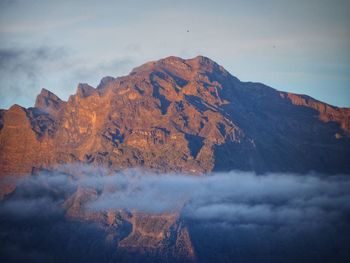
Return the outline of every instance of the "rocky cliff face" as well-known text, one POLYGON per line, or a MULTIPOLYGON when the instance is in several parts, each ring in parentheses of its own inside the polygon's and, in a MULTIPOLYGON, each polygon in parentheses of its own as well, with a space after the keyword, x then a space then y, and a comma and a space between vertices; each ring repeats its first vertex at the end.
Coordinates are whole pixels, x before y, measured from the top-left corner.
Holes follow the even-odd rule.
MULTIPOLYGON (((140 167, 161 172, 182 172, 198 175, 209 171, 247 170, 259 173, 272 172, 292 172, 305 173, 311 171, 333 174, 350 172, 350 109, 335 107, 315 100, 307 96, 281 92, 259 83, 241 82, 216 63, 205 57, 201 56, 186 60, 176 57, 170 57, 145 64, 135 69, 127 76, 116 78, 104 77, 96 89, 86 84, 79 84, 76 93, 65 102, 49 91, 44 89, 39 93, 34 107, 26 109, 16 105, 7 110, 0 110, 0 155, 1 197, 14 191, 14 184, 4 182, 4 175, 21 176, 47 169, 51 170, 62 164, 81 163, 104 167, 109 171, 117 171, 131 167, 140 167)), ((196 257, 189 231, 179 212, 159 214, 149 214, 136 211, 113 211, 95 212, 86 210, 84 204, 101 194, 94 188, 79 187, 64 197, 62 207, 70 220, 96 222, 102 227, 108 244, 112 247, 112 255, 117 247, 118 261, 153 262, 155 258, 162 262, 195 261, 196 257)), ((208 242, 203 244, 202 228, 196 233, 194 224, 192 236, 203 257, 206 253, 208 242)), ((218 240, 221 247, 223 241, 218 240)), ((213 262, 217 259, 207 259, 213 262)), ((68 171, 73 174, 77 171, 68 171)))
POLYGON ((61 163, 81 162, 104 166, 114 170, 140 166, 160 171, 179 171, 193 173, 236 169, 251 170, 261 173, 272 171, 302 172, 317 171, 328 173, 348 173, 350 169, 348 161, 350 154, 350 109, 335 107, 315 100, 307 96, 281 92, 259 83, 242 82, 228 73, 225 69, 206 57, 199 56, 193 59, 186 60, 176 57, 170 57, 145 64, 135 69, 127 76, 117 78, 107 77, 103 79, 96 89, 86 84, 79 84, 76 92, 66 103, 49 91, 43 90, 38 96, 34 108, 25 109, 17 105, 1 111, 0 134, 0 175, 29 173, 33 170, 45 168, 50 169, 61 163))
POLYGON ((195 262, 196 258, 187 227, 184 221, 180 216, 180 211, 157 213, 148 213, 136 211, 115 210, 97 211, 92 211, 86 208, 86 204, 96 199, 100 193, 93 188, 77 187, 65 201, 62 206, 65 210, 69 219, 84 222, 96 222, 105 230, 106 242, 112 246, 116 252, 115 258, 120 262, 153 262, 157 260, 160 262, 195 262))

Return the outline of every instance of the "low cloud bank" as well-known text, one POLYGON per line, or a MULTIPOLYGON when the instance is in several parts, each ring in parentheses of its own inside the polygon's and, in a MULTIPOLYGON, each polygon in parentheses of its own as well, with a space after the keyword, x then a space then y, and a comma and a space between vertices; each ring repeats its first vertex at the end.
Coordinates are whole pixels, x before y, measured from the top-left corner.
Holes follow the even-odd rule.
POLYGON ((178 212, 188 227, 190 236, 200 262, 225 262, 225 258, 232 260, 250 262, 319 262, 350 259, 350 254, 345 247, 350 241, 350 176, 336 176, 280 174, 258 175, 242 172, 215 173, 202 176, 192 176, 180 174, 158 174, 137 170, 127 170, 113 175, 104 170, 83 166, 68 166, 58 172, 44 172, 38 175, 28 177, 19 181, 16 191, 0 202, 0 258, 15 260, 17 256, 24 255, 35 260, 42 258, 53 261, 72 259, 76 262, 82 258, 90 260, 95 256, 96 262, 101 262, 101 258, 113 259, 116 247, 106 246, 104 230, 86 222, 73 223, 65 217, 67 201, 78 197, 77 193, 92 193, 92 197, 77 199, 86 211, 99 212, 124 209, 132 212, 139 211, 151 213, 178 212), (71 249, 71 253, 61 253, 63 249, 71 249), (94 254, 96 246, 100 247, 99 254, 94 254), (56 239, 59 238, 61 247, 57 247, 56 239))
POLYGON ((310 223, 317 224, 337 222, 347 215, 350 211, 350 176, 336 176, 328 177, 316 175, 271 174, 262 176, 244 172, 215 173, 204 176, 193 176, 177 174, 155 174, 138 170, 128 170, 109 176, 103 169, 94 169, 87 167, 73 167, 75 171, 79 170, 79 175, 75 176, 60 172, 48 172, 22 180, 18 185, 18 189, 12 198, 2 204, 1 209, 20 214, 28 213, 48 207, 45 211, 53 211, 80 187, 97 191, 97 197, 85 203, 86 210, 101 211, 115 209, 122 209, 155 213, 178 211, 185 217, 198 220, 212 220, 226 222, 232 224, 305 224, 310 223))

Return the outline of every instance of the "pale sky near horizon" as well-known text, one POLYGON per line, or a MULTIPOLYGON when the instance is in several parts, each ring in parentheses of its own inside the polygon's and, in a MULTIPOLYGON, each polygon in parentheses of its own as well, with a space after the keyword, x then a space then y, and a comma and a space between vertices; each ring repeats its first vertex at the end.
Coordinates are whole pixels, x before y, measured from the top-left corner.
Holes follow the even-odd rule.
POLYGON ((200 54, 208 57, 225 67, 230 73, 243 81, 261 82, 276 89, 309 95, 315 98, 333 105, 350 108, 350 0, 296 0, 206 1, 181 0, 175 1, 113 1, 79 0, 75 1, 21 0, 0 0, 0 108, 7 108, 15 103, 26 107, 33 106, 36 96, 43 87, 50 90, 63 99, 74 93, 79 82, 96 86, 102 77, 109 75, 115 77, 128 74, 132 68, 151 60, 155 60, 172 55, 190 59, 200 54))

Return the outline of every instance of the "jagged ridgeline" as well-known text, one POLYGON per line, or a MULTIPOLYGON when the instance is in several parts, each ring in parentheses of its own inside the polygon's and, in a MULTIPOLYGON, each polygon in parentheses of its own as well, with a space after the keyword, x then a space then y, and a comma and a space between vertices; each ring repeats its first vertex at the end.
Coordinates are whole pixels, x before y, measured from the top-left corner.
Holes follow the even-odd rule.
POLYGON ((142 65, 123 78, 104 77, 96 88, 83 84, 78 85, 76 93, 65 102, 44 88, 36 99, 35 106, 27 109, 17 105, 0 113, 0 262, 237 262, 348 262, 350 257, 348 250, 350 228, 348 223, 349 181, 347 176, 314 176, 318 173, 325 175, 348 174, 350 170, 350 109, 331 106, 304 95, 281 92, 260 83, 242 82, 210 59, 201 56, 191 59, 170 57, 142 65))
POLYGON ((148 63, 134 69, 129 75, 116 78, 109 77, 103 78, 96 89, 86 84, 79 84, 76 93, 65 102, 49 91, 44 89, 38 96, 34 107, 26 109, 16 105, 7 110, 1 110, 0 127, 0 175, 31 173, 33 170, 52 169, 56 164, 82 162, 107 167, 114 171, 130 167, 144 167, 160 171, 173 171, 193 173, 239 169, 259 172, 296 172, 303 173, 314 171, 331 174, 350 172, 350 128, 349 123, 350 109, 331 106, 304 95, 299 95, 278 91, 259 83, 242 82, 228 72, 222 67, 206 57, 200 56, 187 60, 176 57, 171 57, 148 63))

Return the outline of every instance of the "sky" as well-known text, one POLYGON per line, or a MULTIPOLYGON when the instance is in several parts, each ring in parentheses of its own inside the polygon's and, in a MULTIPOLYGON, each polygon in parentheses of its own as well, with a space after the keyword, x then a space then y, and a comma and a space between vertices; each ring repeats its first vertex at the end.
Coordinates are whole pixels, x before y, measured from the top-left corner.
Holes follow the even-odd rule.
POLYGON ((21 0, 0 0, 0 108, 8 108, 15 103, 28 107, 34 105, 36 95, 44 88, 50 90, 65 100, 76 91, 77 83, 88 83, 93 86, 97 85, 102 77, 109 75, 115 77, 128 74, 133 68, 148 61, 170 56, 190 58, 200 55, 207 56, 226 68, 230 73, 243 81, 261 82, 279 90, 309 95, 324 102, 341 107, 350 107, 350 2, 346 0, 275 0, 228 1, 223 0, 211 1, 202 0, 154 1, 113 1, 79 0, 75 1, 21 0))

